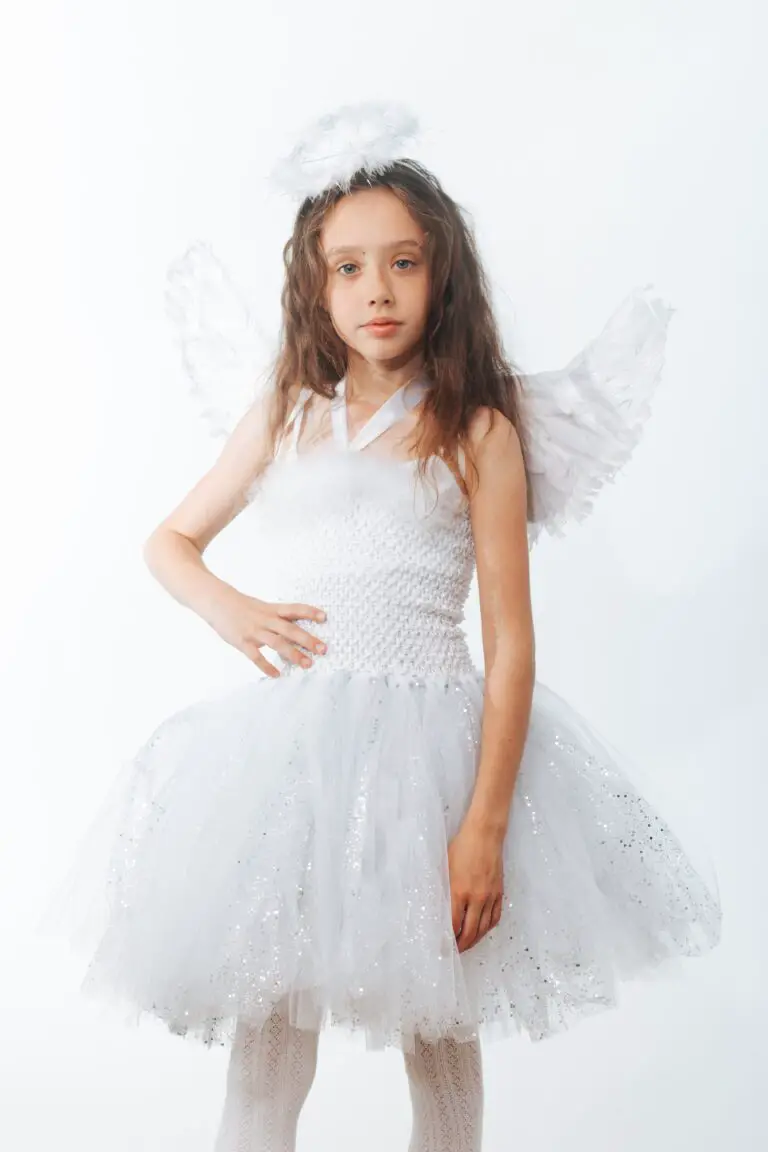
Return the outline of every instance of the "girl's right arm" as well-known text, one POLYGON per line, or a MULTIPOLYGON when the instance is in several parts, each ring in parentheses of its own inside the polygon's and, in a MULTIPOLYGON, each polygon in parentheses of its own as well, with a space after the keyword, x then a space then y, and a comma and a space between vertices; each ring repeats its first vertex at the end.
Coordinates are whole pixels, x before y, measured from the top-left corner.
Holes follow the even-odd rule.
POLYGON ((247 505, 247 492, 269 457, 268 429, 272 398, 269 394, 250 407, 227 440, 216 462, 170 514, 155 528, 144 544, 143 555, 151 574, 179 602, 205 619, 223 639, 240 650, 270 676, 279 676, 279 672, 259 651, 264 644, 293 662, 308 666, 306 653, 296 646, 318 653, 324 650, 318 639, 292 622, 297 619, 325 619, 321 609, 304 604, 274 604, 245 595, 213 574, 201 559, 206 548, 247 505))

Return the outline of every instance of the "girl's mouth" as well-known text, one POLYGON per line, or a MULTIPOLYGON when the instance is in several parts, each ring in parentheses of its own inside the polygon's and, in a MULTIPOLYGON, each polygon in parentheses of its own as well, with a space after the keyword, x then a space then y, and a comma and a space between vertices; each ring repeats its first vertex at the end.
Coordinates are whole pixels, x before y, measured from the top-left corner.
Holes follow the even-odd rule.
POLYGON ((380 322, 370 323, 364 326, 368 330, 378 335, 388 335, 395 332, 398 327, 400 326, 398 322, 390 321, 392 322, 380 322))

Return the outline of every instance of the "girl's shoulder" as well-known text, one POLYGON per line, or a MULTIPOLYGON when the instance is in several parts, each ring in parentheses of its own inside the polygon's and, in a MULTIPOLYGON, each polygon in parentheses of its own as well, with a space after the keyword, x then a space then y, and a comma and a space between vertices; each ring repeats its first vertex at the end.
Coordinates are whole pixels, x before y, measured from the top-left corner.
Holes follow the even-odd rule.
POLYGON ((519 439, 518 433, 512 421, 499 409, 488 406, 480 406, 475 411, 470 419, 468 426, 467 438, 470 445, 473 449, 480 449, 487 437, 491 436, 493 443, 503 443, 512 440, 519 439))
MULTIPOLYGON (((500 468, 505 470, 511 466, 519 469, 522 464, 522 447, 519 434, 513 422, 501 410, 488 406, 479 406, 471 416, 468 424, 465 442, 473 466, 474 482, 467 490, 467 498, 471 501, 483 475, 493 477, 493 473, 500 468)), ((460 447, 460 457, 463 477, 467 484, 467 470, 464 450, 460 447)))

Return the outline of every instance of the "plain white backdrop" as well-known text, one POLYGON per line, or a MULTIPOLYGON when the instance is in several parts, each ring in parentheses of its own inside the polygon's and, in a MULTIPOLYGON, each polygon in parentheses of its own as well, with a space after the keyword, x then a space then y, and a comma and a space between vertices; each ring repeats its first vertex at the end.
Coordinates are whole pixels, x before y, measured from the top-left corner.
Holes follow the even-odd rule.
MULTIPOLYGON (((32 935, 31 926, 120 763, 167 713, 200 695, 257 674, 255 668, 153 582, 140 557, 144 538, 212 462, 217 451, 191 405, 163 309, 165 268, 196 238, 208 240, 248 290, 266 327, 278 326, 281 255, 293 209, 265 196, 263 177, 308 119, 351 100, 388 97, 408 102, 424 125, 423 159, 471 215, 499 302, 518 335, 510 352, 526 371, 560 366, 596 333, 631 286, 651 281, 675 308, 663 381, 641 448, 586 525, 537 547, 532 560, 539 678, 568 698, 638 765, 639 777, 699 858, 716 871, 724 910, 724 940, 715 954, 685 963, 682 978, 627 988, 621 1007, 542 1044, 509 1041, 486 1046, 486 1152, 668 1152, 766 1147, 759 1067, 766 1024, 764 911, 766 619, 766 231, 765 16, 757 0, 599 0, 492 3, 284 3, 51 0, 6 11, 2 41, 2 530, 3 779, 2 832, 3 1146, 18 1152, 53 1146, 98 1152, 210 1152, 223 1100, 227 1051, 193 1046, 156 1026, 122 1027, 77 997, 83 961, 32 935)), ((406 1152, 411 1105, 399 1053, 372 1053, 336 1033, 325 1032, 317 1077, 299 1124, 299 1152, 406 1152)), ((215 571, 258 596, 259 543, 235 522, 205 556, 215 571)), ((479 618, 473 589, 466 624, 479 662, 479 618)))

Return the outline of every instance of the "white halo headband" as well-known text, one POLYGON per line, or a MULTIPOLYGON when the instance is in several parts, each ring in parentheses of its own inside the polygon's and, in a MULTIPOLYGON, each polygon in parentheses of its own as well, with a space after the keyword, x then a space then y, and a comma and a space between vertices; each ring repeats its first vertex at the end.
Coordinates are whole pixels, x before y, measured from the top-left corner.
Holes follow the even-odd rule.
POLYGON ((419 126, 417 119, 403 104, 370 101, 354 105, 344 105, 334 112, 324 115, 309 125, 289 154, 275 165, 269 177, 270 185, 295 200, 318 196, 335 185, 348 192, 351 178, 361 170, 373 175, 381 174, 395 161, 404 157, 410 145, 418 140, 419 126))

